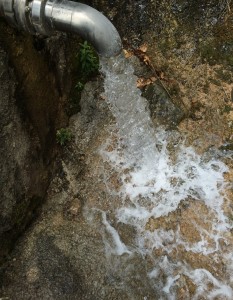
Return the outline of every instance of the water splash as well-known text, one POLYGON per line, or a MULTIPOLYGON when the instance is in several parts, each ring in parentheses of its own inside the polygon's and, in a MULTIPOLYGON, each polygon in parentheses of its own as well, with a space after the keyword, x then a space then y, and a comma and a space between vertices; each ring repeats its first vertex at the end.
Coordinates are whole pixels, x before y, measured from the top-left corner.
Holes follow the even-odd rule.
MULTIPOLYGON (((223 299, 232 299, 233 295, 231 284, 227 279, 231 274, 227 274, 224 282, 212 274, 209 270, 199 267, 195 268, 185 259, 181 259, 182 253, 186 252, 205 256, 212 255, 215 262, 221 260, 229 265, 232 258, 231 249, 223 250, 222 243, 229 244, 227 237, 231 228, 230 222, 223 212, 224 192, 227 187, 223 174, 229 170, 224 163, 212 157, 197 155, 192 147, 184 147, 178 132, 167 132, 161 128, 155 129, 151 120, 147 102, 141 95, 135 84, 137 79, 133 74, 134 70, 123 57, 106 61, 102 61, 102 70, 105 75, 105 96, 115 120, 115 127, 111 128, 110 137, 99 150, 104 162, 109 164, 117 173, 121 183, 119 189, 109 192, 121 199, 114 212, 115 224, 122 224, 133 227, 136 231, 134 243, 124 244, 120 239, 120 235, 107 219, 106 212, 102 212, 102 222, 108 234, 103 236, 108 256, 119 257, 123 254, 127 254, 132 258, 132 252, 136 255, 140 254, 146 265, 149 256, 150 263, 147 274, 147 280, 150 280, 155 291, 163 299, 177 299, 177 288, 182 286, 185 277, 196 287, 191 299, 199 299, 202 295, 211 300, 217 297, 226 297, 223 299), (187 239, 179 224, 168 229, 164 226, 159 226, 155 223, 163 217, 165 221, 173 213, 177 213, 184 201, 188 207, 194 207, 192 212, 195 218, 187 220, 198 236, 197 240, 187 239), (207 215, 195 215, 195 207, 206 207, 207 215), (206 218, 202 225, 202 218, 206 218)), ((185 297, 191 297, 188 291, 185 297)))

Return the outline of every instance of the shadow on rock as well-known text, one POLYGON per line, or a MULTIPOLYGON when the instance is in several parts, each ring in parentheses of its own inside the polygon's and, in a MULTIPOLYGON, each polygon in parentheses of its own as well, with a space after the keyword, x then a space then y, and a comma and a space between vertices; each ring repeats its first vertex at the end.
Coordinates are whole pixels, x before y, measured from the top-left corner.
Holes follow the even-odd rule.
POLYGON ((72 299, 81 299, 83 292, 82 283, 79 275, 73 267, 70 261, 54 243, 53 238, 46 235, 42 235, 37 241, 36 247, 38 256, 37 258, 38 264, 39 269, 44 281, 44 284, 49 287, 55 299, 72 299))

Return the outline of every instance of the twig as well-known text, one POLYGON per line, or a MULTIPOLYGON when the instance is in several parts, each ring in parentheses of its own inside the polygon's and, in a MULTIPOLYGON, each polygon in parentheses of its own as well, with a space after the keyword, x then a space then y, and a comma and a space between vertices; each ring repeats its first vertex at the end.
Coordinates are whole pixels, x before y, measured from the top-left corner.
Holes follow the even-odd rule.
POLYGON ((230 11, 231 13, 231 10, 230 5, 228 0, 226 0, 229 13, 230 11))

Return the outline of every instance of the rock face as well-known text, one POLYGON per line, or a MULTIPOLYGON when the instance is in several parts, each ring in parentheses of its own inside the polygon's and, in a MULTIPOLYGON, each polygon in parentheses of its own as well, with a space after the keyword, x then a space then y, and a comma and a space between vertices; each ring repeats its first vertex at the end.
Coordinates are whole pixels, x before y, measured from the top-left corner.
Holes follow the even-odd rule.
POLYGON ((0 148, 1 157, 0 161, 1 173, 0 232, 1 247, 0 252, 0 264, 4 261, 15 242, 28 224, 34 219, 36 208, 41 207, 53 170, 52 162, 56 152, 55 146, 55 129, 57 125, 62 126, 67 119, 62 108, 60 115, 58 109, 67 98, 65 90, 67 86, 66 81, 62 79, 64 75, 64 65, 63 60, 64 54, 63 37, 58 35, 47 41, 46 57, 53 57, 50 61, 50 67, 41 52, 45 47, 45 41, 20 34, 1 21, 0 43, 1 59, 0 112, 1 117, 0 124, 1 143, 0 148), (54 72, 50 71, 55 61, 59 55, 60 65, 53 68, 54 72), (60 46, 55 56, 54 51, 55 44, 60 46))
POLYGON ((86 180, 94 170, 86 166, 86 159, 91 159, 93 168, 95 168, 96 158, 92 156, 92 150, 97 148, 100 141, 99 132, 105 134, 104 127, 112 120, 106 104, 100 97, 96 99, 96 91, 102 89, 100 80, 86 85, 81 103, 83 113, 79 113, 71 118, 70 127, 77 139, 66 149, 61 160, 61 170, 54 178, 48 192, 48 200, 45 204, 41 215, 38 220, 27 234, 26 240, 23 239, 17 251, 12 253, 12 258, 7 271, 4 276, 2 293, 0 294, 14 299, 16 294, 18 299, 28 299, 32 298, 41 299, 129 299, 124 290, 116 290, 114 284, 116 274, 109 272, 105 263, 104 247, 100 233, 84 217, 84 205, 94 192, 93 201, 104 192, 101 188, 98 192, 94 184, 90 190, 88 186, 92 181, 86 184, 86 180), (18 278, 19 271, 22 275, 18 278), (15 274, 10 272, 15 270, 15 274), (89 194, 85 193, 89 190, 89 194))
POLYGON ((13 70, 9 67, 7 53, 0 47, 0 140, 1 140, 0 147, 1 200, 0 203, 0 239, 1 243, 0 256, 0 262, 11 247, 15 240, 22 231, 32 216, 34 208, 37 207, 43 198, 47 187, 46 181, 47 173, 43 165, 42 159, 40 155, 40 146, 38 138, 33 130, 28 125, 27 121, 22 119, 22 116, 16 102, 16 80, 13 70))
POLYGON ((0 108, 1 142, 0 149, 1 157, 0 161, 1 171, 0 234, 1 245, 0 254, 0 263, 2 264, 13 245, 28 224, 33 220, 37 208, 41 206, 53 172, 53 160, 56 154, 56 129, 67 123, 67 117, 64 112, 63 106, 67 99, 70 92, 71 80, 65 80, 67 72, 71 72, 65 66, 65 36, 61 34, 46 40, 42 37, 36 38, 18 32, 0 20, 1 31, 0 35, 1 63, 0 108), (60 62, 58 66, 57 59, 60 62))

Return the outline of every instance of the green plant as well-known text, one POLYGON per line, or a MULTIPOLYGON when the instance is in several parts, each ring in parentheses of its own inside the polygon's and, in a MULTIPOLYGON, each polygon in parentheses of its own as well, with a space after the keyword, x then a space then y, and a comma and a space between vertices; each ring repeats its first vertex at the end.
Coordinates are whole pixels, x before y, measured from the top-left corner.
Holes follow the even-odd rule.
POLYGON ((99 62, 98 57, 95 52, 93 48, 85 41, 84 43, 80 44, 80 49, 78 55, 79 65, 83 76, 88 76, 93 73, 98 71, 99 67, 99 62))
POLYGON ((64 146, 67 142, 71 141, 72 137, 72 136, 71 132, 67 129, 66 128, 62 128, 58 130, 57 130, 56 134, 56 138, 57 142, 58 143, 62 146, 64 146))
POLYGON ((81 92, 84 88, 84 84, 83 83, 79 81, 76 85, 75 88, 78 92, 81 92))

